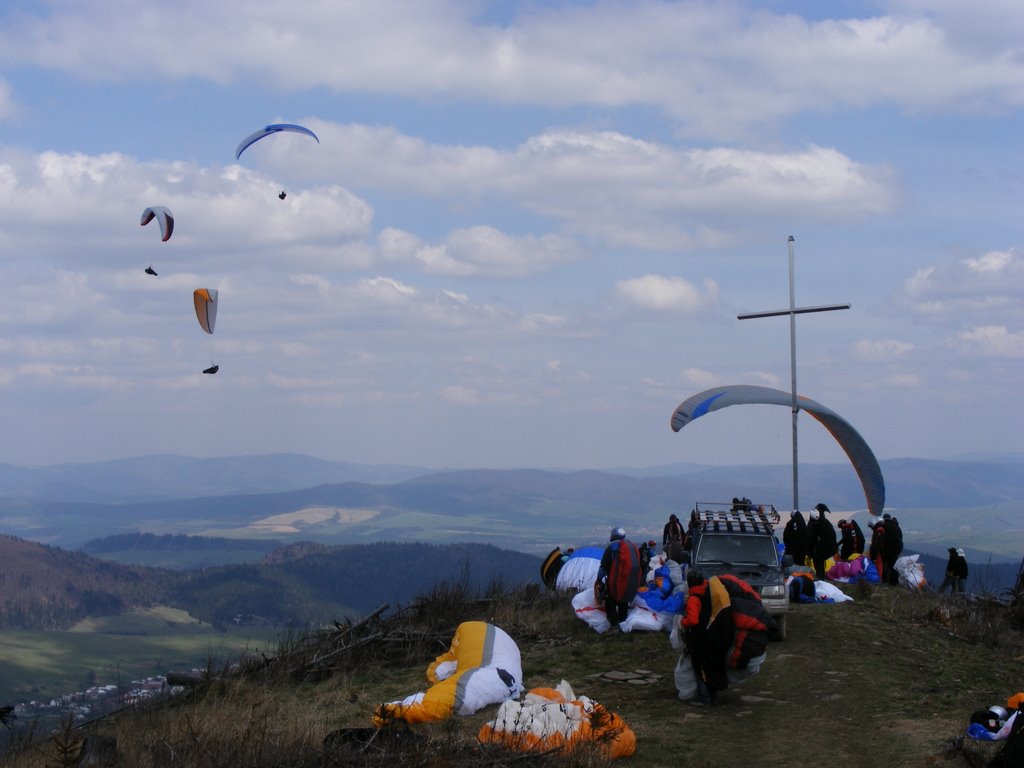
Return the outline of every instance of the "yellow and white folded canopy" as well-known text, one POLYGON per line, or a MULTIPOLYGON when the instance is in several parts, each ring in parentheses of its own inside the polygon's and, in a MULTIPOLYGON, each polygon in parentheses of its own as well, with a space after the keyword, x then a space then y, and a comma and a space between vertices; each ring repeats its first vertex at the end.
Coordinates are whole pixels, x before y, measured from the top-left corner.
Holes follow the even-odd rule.
POLYGON ((413 694, 402 700, 382 705, 372 719, 378 728, 394 718, 414 723, 442 720, 453 714, 470 715, 488 705, 519 697, 522 692, 522 668, 519 648, 509 635, 498 627, 482 621, 470 621, 458 626, 449 650, 436 658, 427 671, 427 680, 434 684, 426 691, 413 694))

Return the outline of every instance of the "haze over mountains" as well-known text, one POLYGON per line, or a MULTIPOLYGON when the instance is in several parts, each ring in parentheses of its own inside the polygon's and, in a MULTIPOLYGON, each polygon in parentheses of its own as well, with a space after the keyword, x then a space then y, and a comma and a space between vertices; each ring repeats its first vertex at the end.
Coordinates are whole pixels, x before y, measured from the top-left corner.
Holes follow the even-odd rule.
MULTIPOLYGON (((608 526, 625 524, 636 538, 658 538, 667 515, 688 511, 695 501, 727 500, 739 495, 789 511, 792 494, 792 471, 790 465, 706 466, 685 464, 613 471, 495 470, 437 470, 399 465, 372 466, 328 461, 298 454, 201 459, 171 456, 149 456, 101 463, 34 467, 0 465, 0 532, 65 548, 78 548, 91 539, 135 532, 271 539, 285 543, 310 539, 328 544, 389 541, 478 542, 543 555, 553 547, 603 542, 608 526)), ((1017 508, 1024 495, 1024 455, 946 461, 899 459, 881 462, 887 488, 887 510, 899 516, 909 543, 940 554, 950 545, 964 546, 971 556, 1015 560, 1024 549, 1024 527, 1017 508)), ((867 518, 861 485, 849 464, 809 464, 800 466, 800 504, 805 509, 822 500, 834 511, 867 518)))
POLYGON ((0 463, 0 498, 26 498, 55 501, 96 502, 151 501, 163 499, 248 493, 252 494, 305 488, 321 484, 349 482, 392 483, 430 473, 428 468, 397 465, 366 465, 323 460, 300 454, 274 454, 270 455, 214 458, 195 458, 172 455, 155 455, 91 463, 36 466, 20 466, 0 463))

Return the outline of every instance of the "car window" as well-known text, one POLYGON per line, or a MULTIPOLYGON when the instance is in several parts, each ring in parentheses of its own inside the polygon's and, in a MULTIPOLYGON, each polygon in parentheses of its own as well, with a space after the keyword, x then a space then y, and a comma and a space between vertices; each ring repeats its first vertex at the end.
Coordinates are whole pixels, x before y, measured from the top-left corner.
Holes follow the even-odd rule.
POLYGON ((696 558, 697 562, 720 561, 735 563, 745 562, 776 565, 777 557, 773 539, 766 536, 745 536, 715 535, 701 537, 696 558))

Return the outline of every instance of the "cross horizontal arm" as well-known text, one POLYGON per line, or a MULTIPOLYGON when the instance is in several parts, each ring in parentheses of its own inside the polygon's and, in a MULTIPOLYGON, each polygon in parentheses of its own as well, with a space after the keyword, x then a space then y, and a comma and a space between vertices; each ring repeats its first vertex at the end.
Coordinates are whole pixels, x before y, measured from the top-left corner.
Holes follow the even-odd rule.
POLYGON ((851 303, 841 304, 825 305, 778 310, 736 315, 739 320, 768 317, 793 315, 818 312, 851 309, 851 303))

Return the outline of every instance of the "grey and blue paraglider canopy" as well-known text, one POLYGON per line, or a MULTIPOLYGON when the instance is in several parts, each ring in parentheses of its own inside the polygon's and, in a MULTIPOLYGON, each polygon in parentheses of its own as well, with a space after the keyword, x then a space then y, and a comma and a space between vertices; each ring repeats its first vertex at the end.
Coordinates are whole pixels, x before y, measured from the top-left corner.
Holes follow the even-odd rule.
POLYGON ((295 124, 282 123, 267 125, 243 139, 236 149, 236 160, 238 160, 242 154, 249 146, 266 137, 281 132, 295 132, 307 135, 311 137, 319 143, 319 140, 313 131, 303 126, 295 124))
MULTIPOLYGON (((797 407, 813 416, 830 432, 849 457, 863 487, 869 513, 874 516, 881 516, 885 501, 885 487, 879 464, 867 443, 851 424, 832 410, 809 398, 797 396, 797 407)), ((734 405, 757 404, 776 405, 792 408, 792 393, 766 387, 751 385, 730 385, 705 390, 686 399, 675 410, 671 419, 671 430, 678 432, 695 419, 708 413, 734 405)))

